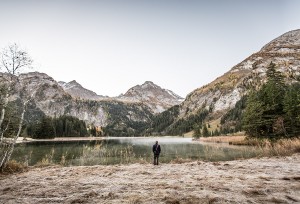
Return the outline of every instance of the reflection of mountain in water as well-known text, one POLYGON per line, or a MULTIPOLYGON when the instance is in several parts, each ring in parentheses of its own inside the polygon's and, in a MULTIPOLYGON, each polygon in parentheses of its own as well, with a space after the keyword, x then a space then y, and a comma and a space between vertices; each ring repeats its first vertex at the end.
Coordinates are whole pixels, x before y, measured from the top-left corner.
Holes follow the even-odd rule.
POLYGON ((23 162, 27 160, 30 166, 42 161, 56 164, 71 165, 97 165, 124 164, 144 161, 143 162, 151 163, 153 158, 152 151, 152 146, 157 139, 161 145, 162 151, 160 157, 160 162, 168 163, 177 159, 190 160, 199 160, 218 161, 233 160, 239 158, 248 158, 256 156, 258 152, 255 148, 246 146, 242 147, 231 146, 226 144, 219 144, 194 142, 191 138, 185 138, 173 137, 161 138, 110 138, 99 141, 94 140, 88 141, 71 141, 39 142, 22 144, 17 146, 12 158, 23 162))

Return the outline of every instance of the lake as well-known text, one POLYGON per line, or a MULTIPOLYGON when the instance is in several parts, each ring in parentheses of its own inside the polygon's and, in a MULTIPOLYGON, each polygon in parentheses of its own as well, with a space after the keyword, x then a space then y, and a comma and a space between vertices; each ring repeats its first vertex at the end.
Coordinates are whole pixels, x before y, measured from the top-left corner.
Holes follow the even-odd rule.
POLYGON ((161 146, 162 151, 159 160, 161 163, 178 162, 188 160, 222 161, 233 160, 241 158, 249 158, 257 156, 259 152, 255 147, 245 146, 234 146, 223 143, 206 143, 192 140, 192 138, 172 137, 109 137, 102 140, 72 141, 38 141, 18 144, 15 148, 12 159, 32 165, 41 164, 61 164, 66 166, 91 165, 98 165, 125 164, 138 162, 145 163, 151 163, 153 159, 152 146, 155 142, 157 140, 161 146))

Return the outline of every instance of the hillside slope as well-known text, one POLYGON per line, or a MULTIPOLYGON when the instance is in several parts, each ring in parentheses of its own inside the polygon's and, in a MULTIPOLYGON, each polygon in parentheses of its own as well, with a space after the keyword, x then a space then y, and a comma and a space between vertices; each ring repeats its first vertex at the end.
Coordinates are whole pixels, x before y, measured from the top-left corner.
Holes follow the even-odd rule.
MULTIPOLYGON (((258 52, 253 54, 232 68, 227 72, 210 83, 195 90, 187 95, 186 99, 179 105, 178 115, 168 127, 165 127, 166 130, 170 130, 178 126, 181 122, 186 120, 191 121, 205 110, 210 111, 206 118, 207 122, 219 119, 231 109, 235 107, 236 103, 241 100, 243 96, 247 94, 250 89, 254 87, 260 87, 266 80, 266 69, 271 62, 275 63, 278 70, 284 74, 287 83, 291 83, 299 80, 300 74, 300 30, 293 30, 282 35, 268 43, 258 52)), ((189 124, 189 128, 185 131, 191 130, 191 127, 195 124, 189 124)), ((183 129, 180 134, 184 133, 183 129)))

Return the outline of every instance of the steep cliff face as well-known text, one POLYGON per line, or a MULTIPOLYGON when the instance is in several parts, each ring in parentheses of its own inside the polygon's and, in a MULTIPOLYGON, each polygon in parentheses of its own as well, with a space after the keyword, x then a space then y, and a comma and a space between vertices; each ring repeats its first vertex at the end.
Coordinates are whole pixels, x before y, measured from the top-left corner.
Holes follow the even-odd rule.
POLYGON ((204 107, 210 110, 212 117, 219 117, 235 106, 236 102, 240 100, 242 96, 248 92, 251 87, 260 87, 266 80, 266 71, 268 66, 271 62, 275 63, 278 70, 282 72, 286 78, 288 84, 296 80, 300 75, 300 30, 295 30, 286 33, 279 37, 273 40, 265 46, 258 52, 253 54, 243 61, 235 66, 229 71, 209 84, 197 89, 190 93, 180 107, 179 118, 184 118, 191 114, 196 113, 199 109, 204 107))
POLYGON ((180 104, 183 100, 184 99, 171 91, 166 89, 164 89, 150 81, 146 81, 144 84, 135 86, 129 89, 124 95, 121 95, 115 99, 126 102, 140 102, 144 104, 150 108, 153 112, 154 113, 159 113, 164 111, 172 106, 180 104))

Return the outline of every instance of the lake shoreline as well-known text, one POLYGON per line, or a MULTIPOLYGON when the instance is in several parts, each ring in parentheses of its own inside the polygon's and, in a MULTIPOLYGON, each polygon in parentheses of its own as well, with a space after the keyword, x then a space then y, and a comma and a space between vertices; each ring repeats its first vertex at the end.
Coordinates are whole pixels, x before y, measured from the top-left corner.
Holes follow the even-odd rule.
POLYGON ((92 166, 74 166, 68 167, 52 166, 40 168, 36 167, 31 169, 27 172, 0 177, 0 200, 4 203, 248 203, 295 203, 300 202, 300 153, 285 157, 269 157, 221 162, 208 162, 198 161, 180 164, 163 164, 156 166, 149 164, 136 164, 106 166, 102 165, 92 166))
POLYGON ((20 143, 37 142, 55 142, 72 141, 89 141, 102 140, 107 137, 58 137, 51 139, 35 139, 29 138, 19 137, 16 143, 20 143))
MULTIPOLYGON (((100 141, 105 139, 118 138, 166 138, 170 137, 187 138, 192 138, 192 137, 172 136, 147 136, 127 137, 122 137, 106 136, 104 137, 56 137, 52 139, 37 139, 21 137, 18 138, 16 143, 20 143, 39 142, 58 142, 71 141, 69 142, 76 141, 100 141)), ((202 137, 198 139, 191 139, 194 141, 209 143, 228 143, 228 144, 233 141, 240 141, 244 140, 246 136, 215 136, 211 137, 202 137)))
MULTIPOLYGON (((77 141, 100 141, 105 139, 120 138, 161 138, 162 136, 145 136, 127 137, 122 137, 110 136, 107 136, 103 137, 56 137, 52 139, 37 139, 20 137, 18 138, 16 143, 20 143, 37 142, 52 142, 77 141)), ((185 137, 179 136, 163 136, 164 139, 165 138, 172 138, 174 137, 183 138, 185 137)), ((185 138, 187 138, 186 136, 185 138)))

